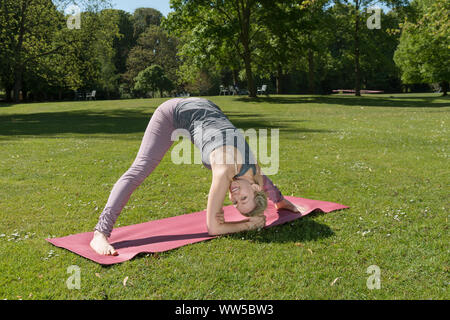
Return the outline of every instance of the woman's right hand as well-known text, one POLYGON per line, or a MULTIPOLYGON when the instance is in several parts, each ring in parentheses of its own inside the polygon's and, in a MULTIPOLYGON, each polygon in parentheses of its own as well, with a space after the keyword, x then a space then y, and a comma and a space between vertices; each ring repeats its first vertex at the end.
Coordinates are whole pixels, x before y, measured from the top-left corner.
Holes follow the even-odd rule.
POLYGON ((258 216, 249 217, 248 219, 249 221, 247 222, 248 228, 248 230, 252 230, 262 228, 265 226, 266 220, 266 216, 264 215, 260 215, 258 216))

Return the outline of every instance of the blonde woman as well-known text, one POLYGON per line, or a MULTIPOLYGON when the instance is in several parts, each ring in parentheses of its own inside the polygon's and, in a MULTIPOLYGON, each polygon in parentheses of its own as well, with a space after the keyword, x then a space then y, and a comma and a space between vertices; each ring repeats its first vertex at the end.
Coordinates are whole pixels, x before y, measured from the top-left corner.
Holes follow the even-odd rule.
POLYGON ((233 233, 260 228, 265 225, 265 217, 263 213, 267 206, 267 197, 273 202, 278 209, 282 208, 295 212, 303 212, 304 208, 295 205, 285 199, 279 190, 261 171, 243 136, 229 120, 219 107, 208 99, 194 98, 177 98, 166 101, 157 108, 151 118, 146 130, 136 158, 131 166, 120 178, 115 184, 95 228, 93 238, 90 244, 92 249, 103 255, 118 255, 117 251, 110 244, 108 240, 116 220, 133 192, 156 167, 173 143, 171 134, 178 129, 183 129, 187 131, 194 145, 201 150, 203 165, 212 171, 212 180, 207 203, 206 223, 209 235, 217 235, 233 233), (222 208, 227 192, 231 201, 240 213, 249 218, 240 222, 226 222, 222 208))

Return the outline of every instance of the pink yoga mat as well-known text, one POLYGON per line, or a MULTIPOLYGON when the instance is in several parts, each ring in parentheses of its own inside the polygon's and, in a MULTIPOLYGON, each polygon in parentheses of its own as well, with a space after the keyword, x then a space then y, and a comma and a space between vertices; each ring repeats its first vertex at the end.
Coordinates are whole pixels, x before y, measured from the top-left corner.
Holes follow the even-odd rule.
MULTIPOLYGON (((166 251, 190 244, 215 238, 215 236, 208 236, 206 222, 206 211, 192 213, 128 226, 114 228, 109 241, 120 255, 116 256, 102 256, 93 251, 89 245, 94 232, 82 233, 59 238, 45 239, 54 245, 71 251, 81 256, 103 265, 109 265, 123 262, 131 259, 139 253, 153 253, 166 251)), ((277 210, 270 201, 265 212, 266 218, 266 228, 289 222, 302 217, 316 210, 329 212, 349 207, 337 203, 285 196, 291 202, 305 207, 307 211, 301 215, 285 210, 277 210)), ((232 206, 225 206, 224 211, 225 221, 237 221, 246 219, 232 206)))

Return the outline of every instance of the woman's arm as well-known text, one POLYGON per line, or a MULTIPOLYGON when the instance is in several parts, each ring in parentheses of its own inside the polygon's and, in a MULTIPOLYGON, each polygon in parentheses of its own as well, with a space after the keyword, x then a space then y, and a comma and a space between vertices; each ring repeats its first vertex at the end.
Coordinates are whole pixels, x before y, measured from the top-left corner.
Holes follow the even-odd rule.
POLYGON ((266 194, 268 199, 275 203, 281 202, 284 198, 281 192, 280 191, 267 176, 263 174, 259 165, 257 163, 256 168, 256 174, 254 178, 256 182, 266 194))
POLYGON ((212 171, 213 176, 208 198, 206 223, 209 235, 219 235, 240 232, 263 227, 265 223, 265 216, 258 217, 254 217, 238 222, 225 222, 221 216, 223 203, 230 184, 231 178, 225 165, 221 166, 215 165, 212 171))
POLYGON ((263 187, 262 188, 266 194, 269 199, 274 203, 277 209, 286 209, 298 213, 302 213, 306 212, 306 208, 299 205, 296 205, 285 199, 281 192, 266 175, 262 174, 260 168, 258 171, 262 177, 262 183, 263 187))
POLYGON ((284 198, 281 192, 266 175, 262 175, 263 177, 263 189, 267 196, 273 203, 277 203, 282 201, 284 198))

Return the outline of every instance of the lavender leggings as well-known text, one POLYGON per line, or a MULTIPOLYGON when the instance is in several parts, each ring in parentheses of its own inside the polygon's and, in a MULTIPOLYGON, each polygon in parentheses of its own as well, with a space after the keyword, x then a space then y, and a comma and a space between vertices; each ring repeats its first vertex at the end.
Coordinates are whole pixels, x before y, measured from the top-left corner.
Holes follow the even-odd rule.
MULTIPOLYGON (((101 232, 108 238, 118 217, 134 191, 157 166, 173 143, 171 139, 172 133, 175 129, 173 125, 173 111, 177 104, 183 98, 175 98, 162 103, 155 111, 151 118, 144 134, 140 148, 136 157, 130 168, 123 174, 113 187, 107 202, 101 214, 95 229, 101 232)), ((280 202, 283 198, 281 193, 271 180, 264 175, 263 177, 264 183, 264 189, 269 199, 275 203, 280 202)))

